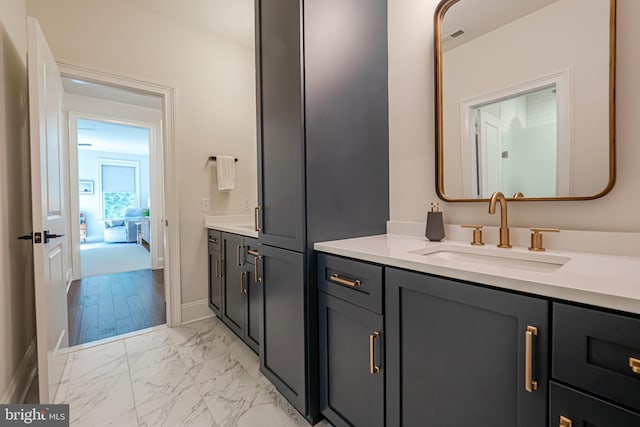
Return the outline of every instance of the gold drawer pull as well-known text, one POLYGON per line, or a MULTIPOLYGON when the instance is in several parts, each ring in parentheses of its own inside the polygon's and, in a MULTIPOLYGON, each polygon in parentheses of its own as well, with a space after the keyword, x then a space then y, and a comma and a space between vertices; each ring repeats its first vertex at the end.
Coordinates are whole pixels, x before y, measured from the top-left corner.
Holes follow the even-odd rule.
POLYGON ((255 257, 254 270, 254 283, 258 283, 256 284, 262 283, 263 280, 261 275, 259 274, 260 270, 259 267, 259 262, 262 258, 261 256, 257 256, 255 257))
POLYGON ((260 227, 259 226, 259 220, 258 215, 259 217, 259 211, 263 208, 260 206, 256 206, 254 209, 254 231, 260 232, 262 231, 260 227))
POLYGON ((246 294, 246 291, 244 285, 246 274, 245 270, 241 272, 240 281, 240 293, 242 294, 246 294))
POLYGON ((375 364, 374 355, 374 343, 375 339, 379 337, 379 335, 380 335, 378 331, 374 331, 371 335, 370 333, 369 342, 369 351, 370 349, 369 366, 370 374, 374 375, 379 373, 380 371, 380 367, 375 364))
POLYGON ((560 420, 559 427, 572 427, 572 420, 566 417, 562 416, 560 416, 560 420))
POLYGON ((361 283, 359 279, 352 281, 341 278, 339 276, 336 272, 335 274, 331 275, 329 279, 333 282, 337 283, 351 287, 357 287, 361 285, 361 283))
POLYGON ((216 260, 216 273, 215 277, 218 278, 222 277, 220 273, 220 260, 216 260))
POLYGON ((525 347, 525 389, 528 393, 537 390, 537 381, 533 380, 533 336, 537 336, 538 332, 537 328, 532 326, 527 326, 526 334, 525 347))
POLYGON ((640 359, 638 359, 630 357, 629 360, 629 365, 631 368, 633 373, 638 374, 640 375, 640 359))

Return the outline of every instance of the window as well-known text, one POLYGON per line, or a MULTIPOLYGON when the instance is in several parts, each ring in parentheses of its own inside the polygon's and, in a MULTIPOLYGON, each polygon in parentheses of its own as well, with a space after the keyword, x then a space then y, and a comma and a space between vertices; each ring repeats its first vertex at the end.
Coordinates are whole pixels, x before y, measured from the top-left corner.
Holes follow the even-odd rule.
POLYGON ((132 207, 137 207, 139 198, 138 191, 138 162, 132 161, 101 160, 99 161, 101 184, 101 195, 102 213, 104 219, 119 219, 124 217, 127 208, 132 207))

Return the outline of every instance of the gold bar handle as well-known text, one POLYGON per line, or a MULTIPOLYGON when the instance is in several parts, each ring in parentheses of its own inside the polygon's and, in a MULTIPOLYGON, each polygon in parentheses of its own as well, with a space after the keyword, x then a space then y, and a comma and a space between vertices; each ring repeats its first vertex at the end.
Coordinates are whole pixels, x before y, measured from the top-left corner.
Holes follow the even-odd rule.
POLYGON ((374 375, 379 373, 380 371, 380 367, 375 364, 374 355, 374 345, 375 339, 379 337, 379 335, 380 335, 378 331, 374 331, 369 337, 369 349, 370 353, 369 358, 369 366, 370 374, 374 375))
POLYGON ((246 271, 242 271, 240 278, 240 293, 242 294, 246 294, 246 289, 245 291, 244 283, 246 275, 246 271))
POLYGON ((244 264, 241 259, 241 253, 243 246, 244 245, 238 245, 237 248, 237 264, 238 266, 242 266, 244 264))
POLYGON ((254 209, 254 231, 262 232, 260 231, 262 231, 260 227, 259 226, 259 220, 258 215, 259 217, 259 211, 261 210, 261 206, 256 206, 254 209))
POLYGON ((221 277, 220 272, 220 260, 216 260, 216 273, 215 277, 218 278, 220 278, 221 277))
POLYGON ((640 359, 635 359, 637 358, 630 357, 629 360, 629 365, 631 368, 633 373, 638 374, 640 375, 640 359))
POLYGON ((357 279, 353 281, 345 279, 339 277, 338 273, 335 273, 329 277, 329 280, 333 282, 351 287, 357 287, 361 285, 361 280, 357 279))
POLYGON ((525 389, 528 393, 537 390, 537 381, 533 380, 533 337, 537 336, 538 332, 537 328, 532 326, 527 326, 526 334, 525 347, 525 389))
POLYGON ((559 427, 572 427, 572 420, 566 417, 562 416, 560 416, 560 420, 559 427))
POLYGON ((257 256, 255 257, 254 270, 254 282, 260 284, 258 283, 262 283, 263 280, 259 273, 259 262, 262 258, 261 256, 257 256))

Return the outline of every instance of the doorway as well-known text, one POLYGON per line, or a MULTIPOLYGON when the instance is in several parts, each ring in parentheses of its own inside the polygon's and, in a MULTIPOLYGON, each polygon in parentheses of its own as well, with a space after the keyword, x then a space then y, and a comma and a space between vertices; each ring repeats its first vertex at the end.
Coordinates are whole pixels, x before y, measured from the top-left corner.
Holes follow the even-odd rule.
POLYGON ((165 241, 161 224, 164 213, 164 185, 162 135, 163 103, 161 97, 126 88, 109 86, 98 82, 62 76, 65 95, 65 109, 68 114, 70 197, 70 210, 73 281, 70 285, 67 294, 70 347, 144 329, 166 323, 167 317, 164 266, 165 241))

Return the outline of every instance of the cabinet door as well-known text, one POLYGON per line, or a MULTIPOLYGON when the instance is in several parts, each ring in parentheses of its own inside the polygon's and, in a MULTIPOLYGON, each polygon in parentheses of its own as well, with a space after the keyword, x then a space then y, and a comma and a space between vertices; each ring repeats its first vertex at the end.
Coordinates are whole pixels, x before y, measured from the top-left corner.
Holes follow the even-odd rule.
POLYGON ((228 327, 241 337, 244 335, 244 322, 246 299, 246 274, 242 266, 243 254, 243 237, 238 235, 223 233, 222 237, 225 263, 225 270, 222 313, 222 319, 228 327))
POLYGON ((387 425, 455 427, 464 426, 520 427, 537 427, 546 425, 548 385, 548 301, 432 276, 388 268, 386 272, 386 309, 387 425), (537 381, 537 390, 527 391, 527 359, 531 360, 532 372, 531 378, 537 381), (537 337, 526 333, 529 326, 537 328, 537 337))
POLYGON ((324 293, 319 292, 320 345, 320 405, 322 413, 335 426, 360 426, 375 427, 384 425, 384 367, 382 362, 383 348, 383 317, 379 315, 324 293))
POLYGON ((550 384, 549 427, 635 427, 640 426, 640 414, 632 412, 565 386, 552 382, 550 384))
POLYGON ((221 316, 222 304, 222 298, 223 276, 224 266, 221 251, 209 247, 208 252, 209 282, 209 307, 215 312, 217 316, 221 316))
POLYGON ((246 277, 247 303, 245 314, 246 314, 244 326, 245 326, 245 333, 244 340, 257 354, 259 351, 260 335, 260 305, 262 301, 262 288, 260 280, 262 280, 259 274, 256 274, 261 258, 256 257, 253 261, 257 264, 245 264, 246 277))
POLYGON ((258 124, 258 198, 261 207, 259 225, 261 229, 259 237, 261 243, 298 251, 302 251, 304 247, 304 191, 305 185, 303 168, 304 162, 304 131, 303 126, 300 29, 300 2, 288 0, 257 0, 256 5, 256 44, 258 124))
POLYGON ((263 279, 262 286, 263 294, 260 330, 260 370, 277 388, 299 412, 306 414, 305 365, 305 320, 304 299, 305 295, 304 276, 304 254, 263 245, 259 249, 262 257, 261 273, 263 279))

